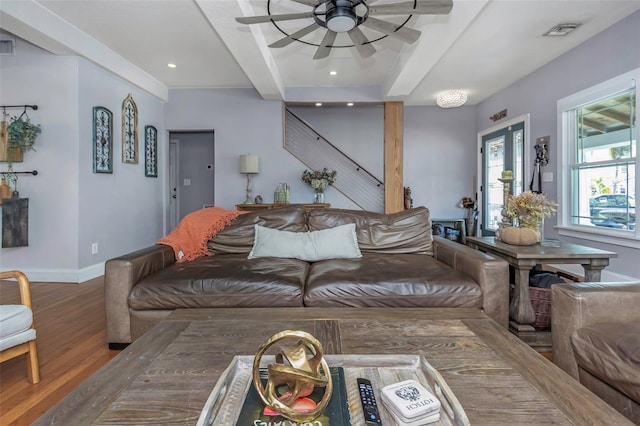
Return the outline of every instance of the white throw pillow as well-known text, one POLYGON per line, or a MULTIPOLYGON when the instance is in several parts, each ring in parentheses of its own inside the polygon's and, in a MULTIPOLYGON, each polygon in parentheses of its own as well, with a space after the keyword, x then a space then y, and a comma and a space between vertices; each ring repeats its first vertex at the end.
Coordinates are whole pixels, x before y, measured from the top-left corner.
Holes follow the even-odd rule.
POLYGON ((354 223, 323 230, 308 232, 298 232, 282 231, 255 225, 255 235, 253 248, 249 254, 248 259, 264 257, 294 258, 307 261, 316 261, 328 259, 347 258, 362 258, 358 245, 354 223))

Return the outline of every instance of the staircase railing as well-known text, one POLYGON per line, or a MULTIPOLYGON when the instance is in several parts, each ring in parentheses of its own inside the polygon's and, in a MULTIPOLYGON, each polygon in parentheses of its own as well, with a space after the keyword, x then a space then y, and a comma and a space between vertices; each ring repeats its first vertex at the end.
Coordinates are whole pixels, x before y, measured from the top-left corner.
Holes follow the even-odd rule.
POLYGON ((308 124, 288 109, 285 109, 285 130, 284 147, 310 169, 317 170, 326 167, 337 171, 337 179, 332 186, 342 193, 357 205, 364 210, 379 212, 384 212, 384 183, 368 171, 321 135, 308 124))

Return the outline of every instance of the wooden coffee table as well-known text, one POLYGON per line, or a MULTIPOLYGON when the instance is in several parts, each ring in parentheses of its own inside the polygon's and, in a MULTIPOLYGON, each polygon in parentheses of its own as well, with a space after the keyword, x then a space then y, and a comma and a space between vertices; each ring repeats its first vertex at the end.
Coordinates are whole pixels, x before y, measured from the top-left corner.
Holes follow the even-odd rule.
POLYGON ((206 401, 220 375, 236 355, 252 355, 272 333, 286 329, 304 330, 316 336, 329 354, 405 354, 422 355, 440 372, 462 405, 471 424, 631 424, 616 411, 520 340, 476 309, 294 308, 268 308, 264 309, 217 309, 179 310, 153 328, 42 416, 35 424, 195 424, 206 401))

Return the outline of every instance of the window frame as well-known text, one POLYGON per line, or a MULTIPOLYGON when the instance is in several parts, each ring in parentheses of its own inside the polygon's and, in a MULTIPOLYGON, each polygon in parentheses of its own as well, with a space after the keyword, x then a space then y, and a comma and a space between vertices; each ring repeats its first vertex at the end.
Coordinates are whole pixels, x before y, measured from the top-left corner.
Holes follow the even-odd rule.
MULTIPOLYGON (((572 204, 572 171, 577 147, 575 110, 583 105, 599 101, 616 93, 631 89, 635 89, 636 106, 635 111, 635 123, 636 147, 638 143, 638 123, 640 123, 640 115, 638 105, 638 100, 640 76, 640 67, 633 70, 561 99, 557 103, 557 130, 559 145, 558 155, 559 159, 557 167, 559 204, 557 215, 558 223, 556 228, 560 235, 635 248, 640 248, 640 226, 636 226, 635 231, 621 230, 584 225, 573 224, 571 218, 572 204)), ((640 190, 640 177, 637 173, 640 169, 640 157, 636 149, 635 166, 636 170, 635 183, 635 192, 636 200, 640 190)))

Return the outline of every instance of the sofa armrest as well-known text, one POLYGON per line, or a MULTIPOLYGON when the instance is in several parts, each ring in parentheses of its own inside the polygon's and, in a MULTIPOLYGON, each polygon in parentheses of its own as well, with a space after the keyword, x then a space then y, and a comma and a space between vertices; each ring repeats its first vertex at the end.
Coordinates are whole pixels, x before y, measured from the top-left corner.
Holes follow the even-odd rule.
POLYGON ((130 316, 128 302, 128 297, 134 285, 146 277, 157 272, 174 263, 175 259, 173 249, 166 245, 156 245, 109 260, 105 263, 105 300, 106 322, 106 338, 108 343, 131 343, 130 316))
POLYGON ((508 327, 509 311, 509 265, 505 260, 495 257, 463 245, 438 236, 434 236, 433 251, 434 258, 471 277, 480 285, 483 296, 483 309, 486 314, 502 326, 508 327))
POLYGON ((551 311, 552 321, 552 336, 553 362, 576 379, 578 379, 578 368, 571 343, 571 336, 580 328, 601 322, 621 322, 640 321, 640 281, 634 282, 607 283, 597 282, 587 282, 564 284, 555 284, 551 287, 552 307, 551 311))

